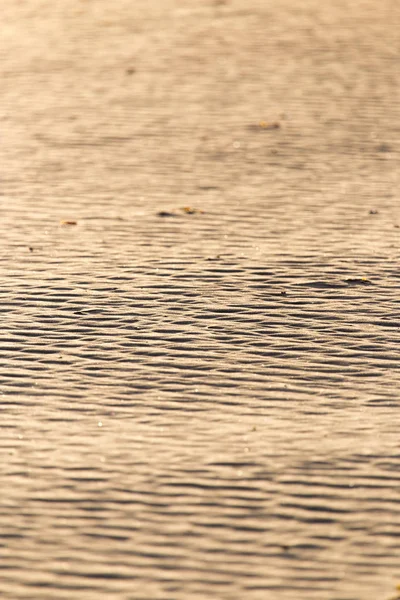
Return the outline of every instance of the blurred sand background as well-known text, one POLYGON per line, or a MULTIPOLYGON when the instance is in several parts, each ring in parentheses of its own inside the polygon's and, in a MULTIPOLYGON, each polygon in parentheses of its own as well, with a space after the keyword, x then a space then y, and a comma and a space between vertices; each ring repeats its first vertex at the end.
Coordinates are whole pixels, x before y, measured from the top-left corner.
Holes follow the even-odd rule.
POLYGON ((399 309, 399 260, 400 6, 397 0, 270 1, 244 0, 2 0, 0 20, 0 146, 1 267, 0 398, 1 402, 0 597, 6 600, 371 600, 387 600, 400 582, 399 309))

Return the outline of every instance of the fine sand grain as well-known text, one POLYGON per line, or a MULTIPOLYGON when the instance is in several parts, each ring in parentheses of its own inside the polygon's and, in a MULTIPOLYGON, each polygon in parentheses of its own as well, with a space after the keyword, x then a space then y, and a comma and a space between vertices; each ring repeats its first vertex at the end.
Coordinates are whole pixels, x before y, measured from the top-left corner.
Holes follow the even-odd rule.
POLYGON ((400 577, 400 351, 399 268, 400 5, 397 0, 113 0, 1 0, 0 23, 1 248, 0 413, 0 598, 6 600, 381 600, 395 596, 400 577))

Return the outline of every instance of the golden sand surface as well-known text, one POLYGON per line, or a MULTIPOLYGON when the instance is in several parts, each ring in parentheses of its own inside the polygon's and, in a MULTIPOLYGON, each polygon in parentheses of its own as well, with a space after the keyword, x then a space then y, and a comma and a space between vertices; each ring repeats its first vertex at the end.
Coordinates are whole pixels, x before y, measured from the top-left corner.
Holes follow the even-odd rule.
POLYGON ((1 214, 0 311, 0 599, 15 600, 388 600, 400 582, 400 357, 399 262, 400 6, 397 0, 113 0, 2 0, 0 15, 0 206, 1 214))

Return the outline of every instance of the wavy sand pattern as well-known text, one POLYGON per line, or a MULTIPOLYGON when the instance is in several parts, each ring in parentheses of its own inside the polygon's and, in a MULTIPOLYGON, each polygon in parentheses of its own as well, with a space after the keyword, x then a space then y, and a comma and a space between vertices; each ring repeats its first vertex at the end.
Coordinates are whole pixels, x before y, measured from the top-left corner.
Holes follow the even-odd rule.
POLYGON ((399 136, 400 132, 399 5, 396 0, 269 1, 125 0, 88 2, 81 0, 3 0, 1 52, 1 297, 0 366, 1 431, 0 596, 7 600, 238 600, 386 600, 400 581, 399 311, 399 136))

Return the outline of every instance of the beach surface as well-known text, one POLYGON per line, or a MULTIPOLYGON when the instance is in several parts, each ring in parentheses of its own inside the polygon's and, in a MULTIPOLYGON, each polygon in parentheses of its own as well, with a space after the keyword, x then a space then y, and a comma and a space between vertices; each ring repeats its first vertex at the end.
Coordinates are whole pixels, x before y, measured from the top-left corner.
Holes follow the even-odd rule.
POLYGON ((400 152, 400 6, 397 0, 279 0, 96 0, 2 0, 0 51, 0 206, 1 214, 0 311, 0 597, 7 600, 389 600, 400 583, 400 309, 400 152))

